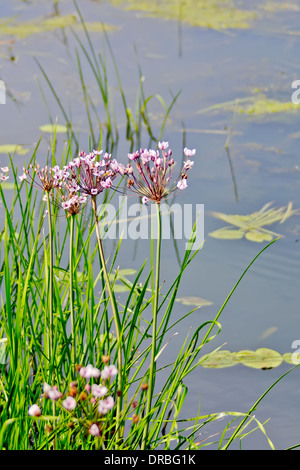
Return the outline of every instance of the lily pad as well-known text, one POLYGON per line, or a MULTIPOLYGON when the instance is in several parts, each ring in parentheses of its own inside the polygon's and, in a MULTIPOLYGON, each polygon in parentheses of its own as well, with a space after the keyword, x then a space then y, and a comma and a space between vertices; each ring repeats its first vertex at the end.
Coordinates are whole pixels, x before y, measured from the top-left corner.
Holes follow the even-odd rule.
POLYGON ((130 276, 136 274, 137 271, 135 269, 129 268, 118 269, 118 274, 124 276, 130 276))
POLYGON ((15 184, 10 182, 5 182, 1 183, 1 185, 2 189, 9 190, 14 190, 15 188, 15 184))
POLYGON ((284 353, 282 356, 284 362, 288 363, 289 364, 295 364, 293 357, 293 354, 295 353, 284 353))
POLYGON ((274 350, 266 348, 260 348, 255 351, 249 350, 243 350, 236 353, 236 355, 239 361, 246 366, 258 369, 271 369, 280 365, 283 361, 281 354, 274 350))
POLYGON ((19 155, 24 155, 28 153, 29 151, 29 149, 22 147, 24 146, 13 144, 7 144, 5 145, 0 145, 0 153, 3 154, 16 153, 19 155))
POLYGON ((209 354, 200 358, 199 362, 202 367, 209 368, 220 368, 231 367, 237 364, 238 362, 238 358, 237 360, 236 354, 226 350, 219 350, 221 351, 216 351, 209 354))
POLYGON ((257 242, 270 241, 274 238, 273 237, 271 234, 262 232, 257 230, 251 230, 245 233, 245 238, 253 242, 257 242))
POLYGON ((239 230, 226 227, 219 229, 208 234, 212 237, 219 239, 240 239, 244 237, 245 233, 243 230, 239 230))
POLYGON ((129 287, 124 284, 115 283, 113 288, 114 292, 119 293, 127 292, 131 289, 129 287))
POLYGON ((46 124, 39 127, 39 131, 40 130, 43 132, 50 133, 54 134, 55 132, 58 133, 67 133, 68 129, 66 126, 62 125, 55 124, 55 125, 50 124, 46 124))
POLYGON ((199 297, 193 296, 185 296, 187 297, 177 298, 176 301, 180 302, 184 305, 189 306, 193 306, 198 307, 212 305, 212 302, 199 297))

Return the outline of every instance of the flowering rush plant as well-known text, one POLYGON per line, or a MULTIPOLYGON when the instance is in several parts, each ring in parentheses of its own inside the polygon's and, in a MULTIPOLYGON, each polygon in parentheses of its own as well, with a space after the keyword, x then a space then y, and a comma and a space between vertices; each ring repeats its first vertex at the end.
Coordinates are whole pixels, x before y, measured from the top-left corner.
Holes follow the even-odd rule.
POLYGON ((115 400, 111 392, 112 383, 118 372, 117 368, 113 365, 105 364, 102 370, 90 364, 85 367, 77 366, 77 370, 79 376, 77 381, 73 381, 68 385, 66 393, 62 393, 56 385, 52 386, 47 383, 43 384, 43 395, 41 396, 40 403, 36 403, 30 406, 28 410, 29 416, 36 417, 43 417, 43 401, 45 409, 47 407, 45 402, 51 401, 56 404, 56 408, 59 414, 68 415, 69 419, 67 424, 68 428, 74 428, 78 425, 84 432, 84 434, 99 437, 105 434, 106 427, 105 418, 115 406, 115 400))
POLYGON ((126 167, 120 164, 118 170, 120 174, 126 176, 128 180, 128 188, 134 193, 142 197, 142 201, 145 205, 150 200, 160 205, 161 200, 177 190, 184 190, 187 186, 188 170, 192 167, 194 163, 191 159, 196 153, 195 149, 191 150, 184 147, 184 153, 187 158, 184 164, 181 172, 178 178, 174 181, 174 175, 175 163, 172 150, 169 147, 169 142, 158 142, 158 150, 148 149, 142 149, 133 153, 128 153, 129 162, 126 167), (132 165, 133 161, 135 165, 136 174, 132 165))
MULTIPOLYGON (((66 165, 61 168, 57 165, 50 167, 46 166, 42 169, 39 164, 35 166, 31 165, 29 169, 23 168, 23 173, 19 178, 20 182, 30 179, 39 187, 43 189, 45 193, 49 193, 53 201, 66 211, 68 215, 76 215, 86 203, 89 196, 95 197, 106 189, 112 187, 112 182, 118 175, 119 166, 116 160, 111 160, 111 155, 100 150, 94 150, 87 154, 83 151, 66 165), (98 159, 103 155, 102 159, 98 159), (32 175, 30 173, 31 169, 32 175)), ((47 194, 44 194, 43 200, 47 201, 47 194)))

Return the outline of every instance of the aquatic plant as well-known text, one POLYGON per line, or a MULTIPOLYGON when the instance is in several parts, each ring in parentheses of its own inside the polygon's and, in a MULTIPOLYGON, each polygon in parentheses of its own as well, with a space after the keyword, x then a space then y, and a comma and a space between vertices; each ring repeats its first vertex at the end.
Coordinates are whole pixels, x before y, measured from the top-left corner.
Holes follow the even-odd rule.
POLYGON ((289 218, 300 213, 298 209, 293 209, 293 205, 291 201, 286 207, 273 208, 271 207, 272 203, 267 203, 258 211, 247 215, 229 214, 225 214, 218 212, 211 212, 211 215, 230 224, 230 225, 216 230, 210 233, 209 235, 214 238, 227 239, 240 239, 244 237, 249 240, 255 242, 271 241, 276 237, 283 236, 266 228, 266 226, 275 224, 276 222, 282 224, 289 218))

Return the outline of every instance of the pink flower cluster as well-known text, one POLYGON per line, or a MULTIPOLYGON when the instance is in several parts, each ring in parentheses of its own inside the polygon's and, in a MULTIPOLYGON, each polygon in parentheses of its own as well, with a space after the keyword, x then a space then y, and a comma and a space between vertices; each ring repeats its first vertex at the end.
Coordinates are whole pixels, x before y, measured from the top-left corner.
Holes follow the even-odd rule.
POLYGON ((117 176, 119 172, 119 163, 115 160, 111 160, 111 155, 100 150, 93 150, 92 152, 87 154, 81 150, 78 157, 71 161, 66 167, 70 172, 70 176, 77 188, 77 190, 84 194, 91 196, 96 196, 104 190, 112 187, 113 181, 117 176), (100 156, 104 157, 99 160, 100 156))
MULTIPOLYGON (((163 141, 158 143, 158 150, 144 149, 128 154, 129 163, 125 166, 115 159, 111 159, 111 155, 100 150, 94 150, 88 154, 81 150, 77 157, 62 168, 55 166, 42 168, 38 165, 34 167, 30 165, 33 172, 32 181, 36 175, 39 180, 38 185, 54 198, 54 189, 58 194, 59 204, 70 216, 78 213, 86 202, 88 197, 95 197, 106 189, 113 188, 113 181, 119 175, 127 178, 127 187, 134 193, 142 198, 142 202, 155 201, 158 205, 163 198, 178 190, 184 190, 187 186, 188 171, 192 168, 194 163, 191 159, 196 153, 195 149, 184 148, 185 161, 182 169, 176 180, 173 179, 175 166, 175 162, 168 142, 163 141)), ((20 182, 28 179, 29 173, 28 169, 23 168, 23 173, 19 178, 20 182)))
MULTIPOLYGON (((50 194, 53 204, 58 205, 70 215, 77 214, 83 206, 87 202, 88 196, 95 197, 105 189, 112 187, 112 183, 119 173, 119 166, 116 160, 111 160, 111 155, 105 153, 102 160, 98 158, 103 154, 102 150, 93 150, 90 154, 81 151, 79 155, 62 168, 58 166, 41 168, 39 165, 34 166, 30 164, 30 170, 23 167, 23 173, 19 178, 19 182, 30 179, 46 192, 50 194), (29 174, 32 169, 32 176, 29 174)), ((46 194, 42 199, 47 200, 46 194)))
POLYGON ((9 171, 8 167, 1 167, 0 170, 1 168, 0 179, 0 183, 1 181, 5 181, 10 177, 8 176, 7 176, 3 173, 7 173, 9 171))
POLYGON ((180 175, 175 181, 173 181, 175 162, 172 156, 172 151, 169 147, 169 143, 164 141, 158 143, 159 150, 147 149, 142 149, 133 153, 128 154, 129 162, 126 167, 123 165, 119 165, 119 170, 121 174, 127 177, 128 181, 128 188, 136 194, 142 196, 142 202, 146 203, 149 201, 153 201, 159 204, 162 199, 177 190, 184 190, 187 186, 187 171, 193 166, 194 162, 190 160, 190 157, 195 155, 196 150, 184 149, 184 153, 187 158, 180 175), (134 161, 137 172, 136 176, 132 165, 134 161))
MULTIPOLYGON (((101 419, 115 406, 115 401, 109 390, 112 380, 117 376, 118 372, 117 368, 113 364, 109 365, 105 364, 102 370, 89 364, 85 367, 78 367, 79 371, 80 380, 69 384, 68 390, 65 396, 59 390, 57 386, 51 386, 45 382, 43 388, 43 398, 57 402, 62 408, 70 413, 77 408, 80 412, 84 405, 83 422, 84 426, 88 428, 90 434, 94 436, 100 436, 101 419), (94 382, 96 379, 100 379, 99 383, 94 382), (92 378, 93 384, 88 383, 92 378)), ((28 415, 34 417, 38 417, 42 415, 41 407, 37 404, 32 404, 28 410, 28 415)))

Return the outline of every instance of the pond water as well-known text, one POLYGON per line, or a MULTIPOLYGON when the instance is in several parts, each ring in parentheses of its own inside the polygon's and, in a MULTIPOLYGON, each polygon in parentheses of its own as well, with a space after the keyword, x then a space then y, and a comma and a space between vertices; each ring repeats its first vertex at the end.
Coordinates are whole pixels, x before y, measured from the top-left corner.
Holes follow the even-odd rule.
MULTIPOLYGON (((184 13, 192 2, 174 2, 173 14, 179 4, 178 14, 169 15, 170 9, 162 7, 173 2, 135 2, 77 0, 86 22, 102 22, 117 26, 116 30, 108 33, 129 105, 134 110, 139 80, 138 61, 143 72, 145 95, 160 94, 167 103, 181 90, 166 125, 162 140, 169 141, 175 155, 181 160, 184 127, 186 146, 197 149, 193 170, 190 174, 188 189, 180 195, 180 203, 205 204, 205 245, 187 270, 180 289, 180 296, 199 296, 213 303, 199 309, 180 326, 180 334, 170 342, 168 355, 180 348, 183 335, 204 321, 213 319, 240 275, 265 244, 252 242, 246 239, 226 240, 211 238, 209 233, 227 224, 210 216, 210 210, 230 214, 248 214, 261 209, 269 201, 280 207, 292 202, 295 209, 300 207, 300 160, 299 156, 300 114, 297 108, 266 114, 258 114, 254 104, 250 115, 243 99, 251 97, 254 103, 263 95, 265 99, 291 104, 292 82, 300 78, 300 66, 298 58, 300 2, 251 2, 251 13, 246 2, 239 2, 239 9, 249 12, 240 27, 219 29, 207 28, 196 22, 202 2, 193 2, 195 22, 190 24, 184 13), (164 11, 164 15, 150 16, 145 14, 149 6, 164 11), (206 108, 232 101, 232 106, 219 106, 213 111, 206 108), (228 155, 224 147, 231 129, 228 155), (241 100, 236 108, 234 102, 237 98, 241 100), (125 9, 128 4, 136 9, 125 9)), ((5 17, 14 17, 14 22, 39 24, 48 16, 77 14, 74 3, 68 0, 55 2, 43 1, 0 0, 1 15, 0 30, 0 78, 6 83, 7 95, 6 104, 0 106, 0 145, 19 144, 32 150, 41 135, 40 126, 49 122, 49 112, 61 124, 65 124, 62 114, 34 59, 38 60, 48 75, 65 108, 71 110, 73 126, 78 129, 81 148, 87 149, 89 132, 83 102, 74 49, 78 44, 68 28, 37 32, 24 37, 3 31, 5 17), (49 110, 45 105, 40 89, 44 92, 49 110)), ((274 349, 280 353, 293 352, 292 342, 300 339, 299 307, 300 303, 300 217, 295 215, 281 225, 276 224, 270 228, 284 236, 263 253, 246 275, 220 317, 222 330, 205 352, 221 346, 232 351, 265 347, 274 349)), ((247 412, 260 395, 292 365, 284 364, 271 370, 259 370, 240 365, 222 369, 197 368, 187 381, 190 394, 185 407, 186 416, 195 416, 201 403, 200 414, 227 411, 247 412)), ((266 426, 267 433, 278 450, 300 442, 299 425, 299 368, 280 381, 258 406, 255 415, 261 422, 270 418, 266 426)), ((129 144, 125 137, 125 118, 112 61, 107 57, 107 66, 120 138, 115 152, 117 157, 126 160, 129 144)), ((124 240, 118 261, 121 267, 138 268, 144 260, 148 242, 124 240)), ((162 279, 171 280, 179 268, 173 242, 164 240, 162 279)), ((242 441, 245 449, 268 449, 266 438, 258 431, 242 441)), ((153 100, 151 115, 154 131, 159 132, 164 113, 160 103, 153 100)), ((96 107, 100 107, 99 92, 87 64, 83 71, 96 107)), ((45 136, 38 150, 38 158, 41 164, 46 157, 50 139, 45 136)), ((219 421, 218 425, 207 429, 198 439, 205 439, 223 429, 225 422, 219 421)), ((104 34, 93 32, 91 36, 95 49, 102 51, 104 34)), ((15 154, 14 163, 20 167, 30 158, 30 151, 26 156, 15 154)), ((179 304, 173 313, 178 318, 189 311, 189 307, 179 304)), ((9 163, 8 155, 0 154, 1 167, 9 163)), ((149 139, 146 134, 143 146, 147 147, 149 139)), ((181 254, 185 243, 178 241, 181 254)), ((59 144, 63 145, 64 136, 59 136, 59 144)))

